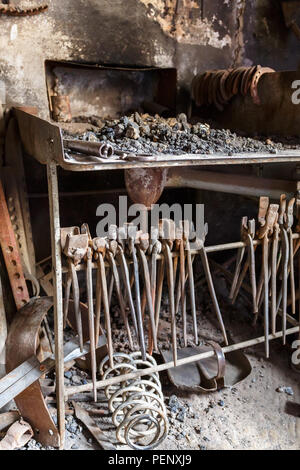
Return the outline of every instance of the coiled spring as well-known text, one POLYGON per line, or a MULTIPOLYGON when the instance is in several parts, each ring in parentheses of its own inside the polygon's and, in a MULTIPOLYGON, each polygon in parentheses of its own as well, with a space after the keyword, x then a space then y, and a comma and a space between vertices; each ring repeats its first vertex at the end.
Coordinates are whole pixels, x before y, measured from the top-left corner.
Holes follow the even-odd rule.
MULTIPOLYGON (((116 437, 120 443, 125 444, 136 450, 149 450, 158 446, 166 437, 168 433, 168 420, 160 381, 158 373, 153 374, 130 380, 114 385, 108 385, 105 390, 105 394, 108 400, 109 409, 112 413, 112 420, 116 428, 116 437)), ((135 352, 131 354, 118 353, 114 354, 114 368, 109 367, 109 357, 104 358, 100 366, 100 372, 104 380, 121 375, 130 373, 138 370, 156 366, 156 361, 149 355, 146 356, 146 361, 143 361, 140 352, 135 352)))

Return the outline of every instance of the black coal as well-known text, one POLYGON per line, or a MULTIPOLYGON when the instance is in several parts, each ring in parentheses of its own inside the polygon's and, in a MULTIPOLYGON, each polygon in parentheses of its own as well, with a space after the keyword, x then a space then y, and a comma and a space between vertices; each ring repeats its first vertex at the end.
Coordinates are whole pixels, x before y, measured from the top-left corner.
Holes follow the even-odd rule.
POLYGON ((229 155, 244 152, 268 153, 273 154, 288 148, 300 148, 289 143, 275 142, 269 138, 253 138, 240 136, 228 130, 213 128, 209 124, 200 122, 193 124, 189 123, 185 114, 181 114, 174 118, 164 118, 147 114, 136 113, 117 119, 110 119, 104 120, 97 117, 92 117, 87 120, 92 126, 91 130, 81 135, 76 135, 66 132, 64 138, 76 138, 81 140, 97 142, 109 142, 117 149, 127 152, 154 154, 180 154, 184 153, 199 154, 206 154, 225 153, 229 155))

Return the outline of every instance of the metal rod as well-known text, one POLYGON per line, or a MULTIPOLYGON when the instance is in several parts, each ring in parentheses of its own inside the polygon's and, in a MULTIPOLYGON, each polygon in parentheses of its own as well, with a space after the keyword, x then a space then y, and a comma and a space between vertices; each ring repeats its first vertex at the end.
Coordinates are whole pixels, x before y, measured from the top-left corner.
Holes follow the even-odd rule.
MULTIPOLYGON (((234 242, 226 244, 214 245, 205 248, 206 254, 218 252, 233 250, 244 247, 248 247, 246 243, 240 241, 238 242, 234 242)), ((261 245, 261 240, 253 240, 253 246, 257 246, 261 245)), ((82 265, 83 264, 76 266, 76 271, 80 271, 86 268, 82 265)), ((196 255, 200 254, 200 250, 195 250, 191 249, 191 254, 196 255)), ((300 239, 300 234, 295 233, 297 234, 293 234, 293 240, 300 239)), ((179 252, 172 252, 172 257, 175 257, 179 256, 179 252)), ((157 256, 157 260, 161 260, 164 256, 160 254, 157 256)), ((93 269, 97 269, 97 264, 93 262, 93 269)), ((63 266, 63 273, 67 273, 67 268, 63 266)), ((106 267, 110 266, 106 262, 106 267)))
POLYGON ((194 280, 193 267, 192 257, 190 247, 189 241, 187 239, 186 242, 186 250, 187 266, 189 286, 190 301, 191 313, 192 311, 193 327, 195 344, 198 345, 199 343, 198 333, 197 318, 197 314, 195 294, 194 280))
POLYGON ((277 273, 278 255, 278 251, 279 245, 278 241, 279 231, 279 226, 277 222, 274 227, 273 239, 272 248, 272 255, 271 278, 271 292, 272 290, 271 306, 272 331, 273 335, 276 331, 276 312, 277 290, 277 273))
MULTIPOLYGON (((113 188, 115 189, 110 189, 92 190, 88 191, 62 192, 59 193, 59 198, 78 197, 91 196, 107 194, 127 194, 127 192, 126 188, 113 188)), ((32 194, 28 194, 28 198, 31 199, 36 199, 47 198, 49 194, 45 193, 30 193, 32 194)))
POLYGON ((101 288, 103 305, 105 321, 105 325, 107 337, 107 341, 109 360, 110 367, 114 368, 113 355, 113 345, 111 329, 110 312, 109 307, 109 303, 107 286, 105 269, 105 265, 102 253, 99 253, 98 262, 99 269, 101 277, 101 288))
POLYGON ((114 285, 116 290, 120 308, 121 314, 123 319, 127 334, 128 339, 129 347, 132 351, 134 348, 131 333, 127 315, 124 301, 121 289, 121 285, 118 271, 113 252, 108 251, 107 253, 109 261, 111 265, 112 272, 114 279, 114 285))
POLYGON ((171 323, 172 343, 173 361, 177 366, 177 336, 176 321, 175 310, 174 287, 174 276, 172 259, 170 247, 166 241, 163 246, 165 254, 165 261, 167 276, 168 289, 169 293, 169 298, 171 318, 171 323))
MULTIPOLYGON (((110 385, 121 383, 121 382, 131 380, 139 377, 174 368, 174 361, 170 362, 153 367, 122 375, 110 379, 99 381, 97 383, 97 388, 104 388, 110 385)), ((265 342, 265 335, 257 338, 222 348, 223 354, 257 345, 265 342)), ((194 355, 177 361, 177 367, 215 356, 213 351, 203 353, 194 355)), ((79 393, 87 392, 92 390, 92 383, 84 385, 66 388, 65 399, 67 400, 69 396, 79 393)), ((283 337, 283 332, 282 331, 269 335, 269 341, 283 337)), ((287 335, 297 334, 300 330, 299 326, 288 329, 286 332, 287 335)))
MULTIPOLYGON (((136 314, 134 306, 134 304, 131 291, 130 281, 130 277, 127 263, 125 258, 123 249, 119 246, 118 248, 117 255, 117 260, 119 260, 119 264, 121 267, 121 271, 126 290, 125 293, 127 296, 128 301, 130 308, 131 313, 131 317, 134 327, 136 335, 139 341, 139 332, 137 324, 136 314)), ((126 306, 126 300, 124 296, 124 302, 126 306)))
POLYGON ((157 283, 157 291, 156 298, 155 313, 156 329, 158 332, 159 324, 160 314, 162 295, 164 278, 165 264, 165 258, 163 257, 160 261, 158 270, 157 283))
POLYGON ((237 174, 235 175, 231 174, 229 179, 228 174, 219 172, 194 170, 189 168, 179 169, 175 168, 170 170, 168 176, 167 187, 180 188, 184 187, 204 190, 221 192, 246 196, 250 196, 259 197, 263 194, 273 199, 279 199, 282 193, 286 193, 293 196, 296 191, 296 181, 279 180, 263 178, 259 178, 254 176, 237 174))
POLYGON ((263 240, 263 265, 264 287, 264 319, 265 341, 265 348, 266 358, 269 358, 269 243, 268 236, 267 233, 263 240))
POLYGON ((151 342, 149 338, 150 350, 151 348, 151 344, 153 339, 154 350, 158 351, 157 341, 157 337, 155 319, 155 315, 153 305, 151 290, 151 283, 149 271, 147 262, 147 258, 143 250, 138 246, 138 250, 140 257, 141 261, 144 280, 145 291, 148 308, 150 319, 150 326, 151 328, 152 338, 151 342))
POLYGON ((182 239, 180 242, 179 252, 180 254, 180 283, 181 305, 181 311, 183 327, 183 338, 185 347, 187 347, 188 342, 187 337, 187 327, 186 306, 185 285, 185 280, 186 276, 185 269, 185 259, 184 246, 184 242, 182 239))
POLYGON ((96 358, 95 335, 94 311, 93 298, 93 280, 91 263, 92 257, 92 251, 89 246, 87 253, 86 268, 86 283, 87 287, 88 307, 88 320, 89 326, 90 348, 91 366, 92 376, 93 386, 94 384, 93 390, 94 402, 97 402, 97 391, 96 384, 97 364, 96 358))
POLYGON ((64 327, 63 310, 62 277, 61 247, 60 244, 60 221, 57 171, 57 167, 55 161, 50 161, 47 166, 48 187, 49 195, 50 224, 51 234, 52 262, 54 294, 54 317, 55 339, 56 382, 56 394, 57 406, 58 426, 60 437, 60 449, 64 449, 65 439, 65 412, 64 395, 65 391, 64 382, 64 365, 63 332, 64 327))
POLYGON ((146 349, 145 342, 143 325, 143 321, 141 309, 140 287, 139 276, 139 267, 136 250, 133 238, 130 238, 130 246, 132 257, 134 269, 134 282, 135 290, 136 312, 139 335, 139 339, 142 357, 144 361, 146 358, 146 349))
POLYGON ((99 267, 98 268, 97 272, 96 285, 96 304, 95 311, 96 309, 95 328, 95 341, 97 345, 98 341, 100 334, 101 314, 102 293, 101 278, 101 273, 99 267))
POLYGON ((211 298, 215 312, 217 318, 221 329, 222 333, 226 346, 228 345, 228 340, 226 331, 222 316, 215 291, 211 273, 208 260, 207 255, 204 249, 202 249, 200 253, 205 274, 211 298))

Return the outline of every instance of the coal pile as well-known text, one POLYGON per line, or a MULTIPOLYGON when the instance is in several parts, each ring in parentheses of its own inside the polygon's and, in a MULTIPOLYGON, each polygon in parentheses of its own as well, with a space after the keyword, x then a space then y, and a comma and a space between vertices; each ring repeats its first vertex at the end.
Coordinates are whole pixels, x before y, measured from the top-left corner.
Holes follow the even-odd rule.
POLYGON ((147 114, 136 113, 117 119, 103 119, 96 117, 89 118, 88 122, 92 125, 90 130, 81 135, 65 132, 64 139, 78 139, 93 142, 106 142, 111 143, 113 147, 124 152, 150 154, 172 154, 177 155, 185 153, 196 154, 206 154, 225 153, 229 155, 245 152, 268 153, 273 154, 291 147, 280 142, 276 143, 269 138, 259 139, 239 136, 229 130, 212 128, 209 124, 200 122, 193 124, 189 123, 185 114, 181 114, 174 118, 164 118, 147 114))

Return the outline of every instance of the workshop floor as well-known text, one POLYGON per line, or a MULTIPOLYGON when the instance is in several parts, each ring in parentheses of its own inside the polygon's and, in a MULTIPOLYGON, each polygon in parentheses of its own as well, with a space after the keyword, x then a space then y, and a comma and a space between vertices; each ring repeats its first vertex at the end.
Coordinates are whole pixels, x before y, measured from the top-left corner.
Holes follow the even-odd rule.
POLYGON ((291 371, 288 366, 289 355, 282 351, 281 345, 272 345, 270 360, 264 360, 263 347, 256 347, 256 352, 247 353, 253 368, 251 375, 242 383, 230 389, 207 395, 179 395, 174 388, 168 390, 168 394, 176 394, 182 402, 190 407, 190 412, 184 423, 178 423, 176 417, 172 418, 171 430, 168 438, 161 448, 166 449, 198 449, 202 450, 227 449, 259 450, 264 449, 275 450, 300 449, 300 406, 299 375, 291 371), (291 387, 292 396, 277 392, 278 387, 291 387))
MULTIPOLYGON (((300 449, 300 376, 290 368, 291 346, 283 346, 281 339, 271 343, 270 359, 265 359, 263 344, 248 349, 244 351, 251 363, 252 372, 245 380, 234 386, 215 393, 206 394, 183 393, 170 384, 166 372, 161 377, 169 416, 170 430, 168 437, 157 449, 166 450, 215 450, 232 449, 255 450, 263 449, 274 450, 300 449), (169 404, 170 396, 173 403, 172 410, 169 404)), ((228 293, 225 281, 219 275, 218 290, 218 297, 226 326, 235 342, 241 341, 263 335, 261 322, 254 331, 251 325, 249 310, 240 299, 235 307, 229 306, 226 298, 228 293)), ((99 449, 99 445, 91 436, 82 423, 71 415, 67 416, 66 449, 78 450, 99 449)), ((221 343, 222 339, 218 330, 214 325, 214 316, 210 309, 210 303, 204 292, 202 302, 203 308, 198 314, 198 326, 202 337, 213 339, 221 343)), ((102 390, 98 391, 99 400, 97 404, 87 402, 91 399, 91 393, 82 394, 70 398, 84 408, 107 410, 107 403, 102 390)), ((121 449, 126 448, 116 444, 115 431, 109 414, 104 417, 92 417, 104 432, 104 439, 121 449)), ((167 305, 165 301, 159 337, 159 346, 170 343, 170 329, 167 320, 167 305)), ((77 368, 73 368, 66 379, 66 385, 90 382, 89 377, 77 368)), ((112 328, 115 333, 115 349, 120 350, 124 349, 124 330, 120 329, 119 340, 117 324, 112 328)), ((26 448, 39 449, 38 445, 31 441, 26 448)), ((192 328, 189 324, 189 343, 192 343, 192 328)), ((72 400, 68 404, 72 409, 72 400)), ((178 330, 180 336, 180 323, 178 330)))
MULTIPOLYGON (((210 394, 181 393, 173 386, 165 385, 163 389, 167 405, 171 396, 177 396, 179 409, 182 405, 186 411, 183 423, 178 418, 178 413, 169 411, 170 430, 168 438, 157 448, 163 450, 219 450, 232 449, 259 450, 263 449, 274 450, 300 449, 300 398, 299 375, 291 370, 289 366, 289 353, 278 341, 271 346, 271 356, 269 360, 264 359, 264 346, 257 346, 251 350, 247 350, 247 354, 252 366, 252 373, 241 383, 234 387, 210 394), (279 392, 280 387, 287 387, 286 391, 279 392)), ((87 432, 76 432, 75 420, 69 417, 68 422, 69 429, 67 433, 67 449, 99 449, 98 445, 87 432), (71 431, 75 423, 75 433, 71 431)), ((116 444, 113 427, 109 425, 110 417, 98 419, 94 418, 107 435, 108 439, 116 444)), ((103 394, 99 392, 99 408, 107 406, 103 402, 103 394)), ((88 405, 83 402, 81 406, 94 409, 96 405, 88 405)), ((125 447, 117 446, 119 450, 125 447)))
MULTIPOLYGON (((270 359, 266 359, 263 344, 244 350, 253 368, 251 374, 242 382, 231 388, 207 395, 201 394, 181 394, 173 387, 169 387, 164 390, 165 397, 175 394, 181 402, 190 408, 184 423, 179 423, 175 416, 171 417, 170 435, 161 447, 163 449, 180 449, 221 450, 226 449, 259 450, 264 449, 273 450, 300 449, 300 375, 290 368, 291 350, 289 346, 283 347, 282 340, 271 341, 270 359)), ((216 284, 218 296, 225 324, 234 342, 243 341, 252 337, 257 337, 263 335, 262 324, 258 325, 255 331, 250 325, 251 321, 249 307, 245 306, 243 299, 239 299, 235 307, 228 305, 228 286, 220 274, 216 284)), ((204 294, 204 305, 206 299, 206 311, 199 323, 199 330, 206 336, 210 335, 213 339, 223 341, 215 328, 213 334, 209 320, 213 315, 204 294)))

